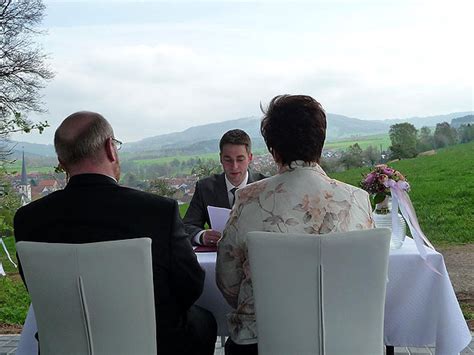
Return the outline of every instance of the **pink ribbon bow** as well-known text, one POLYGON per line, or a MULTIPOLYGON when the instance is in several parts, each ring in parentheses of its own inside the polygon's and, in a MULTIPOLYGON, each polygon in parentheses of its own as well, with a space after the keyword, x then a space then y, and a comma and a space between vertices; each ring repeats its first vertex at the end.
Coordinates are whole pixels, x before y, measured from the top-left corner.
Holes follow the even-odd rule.
POLYGON ((427 261, 427 252, 424 245, 425 244, 432 249, 435 250, 432 244, 424 234, 418 222, 414 208, 410 199, 406 191, 409 189, 409 184, 405 181, 395 181, 391 179, 387 179, 384 183, 385 186, 390 188, 393 201, 392 202, 392 228, 394 234, 398 234, 400 227, 397 218, 398 210, 399 208, 408 225, 416 245, 418 252, 429 268, 438 274, 441 275, 439 271, 435 269, 436 268, 427 261))

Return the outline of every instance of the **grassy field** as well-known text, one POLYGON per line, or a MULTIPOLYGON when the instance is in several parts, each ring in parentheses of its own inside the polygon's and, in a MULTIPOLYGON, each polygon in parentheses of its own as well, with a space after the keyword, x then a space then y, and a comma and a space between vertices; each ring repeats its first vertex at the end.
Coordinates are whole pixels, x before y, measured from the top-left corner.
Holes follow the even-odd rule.
POLYGON ((168 163, 176 159, 181 162, 186 161, 192 158, 197 159, 206 160, 210 159, 217 160, 219 159, 218 153, 209 153, 196 155, 180 156, 163 157, 152 159, 143 159, 133 160, 133 162, 140 166, 157 165, 168 163))
MULTIPOLYGON (((0 246, 0 259, 7 275, 7 277, 0 277, 0 323, 13 324, 21 324, 24 322, 30 301, 29 296, 18 273, 17 269, 10 263, 3 249, 0 246)), ((5 244, 15 262, 17 263, 14 246, 14 237, 3 238, 5 244)))
MULTIPOLYGON (((50 173, 54 173, 56 167, 52 166, 31 167, 27 165, 27 170, 28 174, 33 173, 40 173, 45 174, 50 173)), ((21 173, 22 165, 21 161, 15 161, 14 163, 5 165, 6 169, 8 173, 21 173)))
POLYGON ((372 146, 378 149, 380 149, 381 146, 384 151, 391 145, 391 142, 388 134, 379 134, 377 135, 373 135, 369 136, 350 139, 347 140, 335 141, 334 142, 330 141, 325 143, 324 146, 325 149, 345 149, 352 145, 358 143, 363 150, 369 146, 372 146))
MULTIPOLYGON (((410 196, 415 207, 422 229, 430 240, 436 245, 474 243, 474 180, 473 176, 474 160, 474 142, 467 144, 459 145, 438 151, 436 155, 394 162, 389 164, 406 175, 412 187, 410 196)), ((8 260, 4 252, 0 248, 0 259, 9 277, 0 277, 0 324, 22 324, 26 315, 29 299, 18 273, 8 260)), ((357 186, 363 173, 367 173, 369 169, 363 168, 330 175, 335 178, 357 186)), ((13 238, 9 237, 4 240, 11 254, 15 255, 13 238)), ((186 203, 180 206, 180 213, 182 217, 189 206, 186 203)), ((472 312, 464 310, 466 318, 473 318, 472 312)))
MULTIPOLYGON (((411 186, 410 197, 414 206, 422 229, 427 237, 436 245, 449 244, 474 243, 474 142, 462 144, 437 151, 436 155, 426 156, 394 162, 389 164, 406 176, 411 186)), ((368 168, 350 170, 340 173, 332 173, 331 177, 357 186, 361 179, 362 174, 369 172, 368 168)))

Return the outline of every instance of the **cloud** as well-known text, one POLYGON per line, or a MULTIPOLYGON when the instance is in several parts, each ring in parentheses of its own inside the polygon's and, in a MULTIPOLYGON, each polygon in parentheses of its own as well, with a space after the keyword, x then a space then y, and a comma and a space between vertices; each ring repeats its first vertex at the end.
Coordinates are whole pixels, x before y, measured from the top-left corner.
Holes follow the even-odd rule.
MULTIPOLYGON (((54 129, 64 117, 77 110, 86 109, 101 112, 111 121, 118 137, 128 142, 146 137, 185 129, 191 126, 260 114, 259 103, 267 104, 273 96, 284 93, 314 95, 328 111, 366 119, 431 115, 472 109, 472 60, 474 53, 470 41, 469 9, 473 9, 472 2, 456 1, 448 7, 456 16, 447 16, 444 3, 435 1, 426 6, 427 2, 362 2, 340 1, 337 6, 324 2, 294 6, 246 3, 219 4, 212 2, 201 2, 187 8, 143 3, 134 7, 120 6, 122 13, 117 15, 117 5, 106 5, 100 9, 113 15, 101 22, 100 14, 81 23, 83 16, 77 16, 72 24, 61 22, 69 8, 67 3, 55 9, 50 20, 49 35, 42 42, 52 58, 51 65, 57 75, 44 92, 49 116, 29 116, 35 119, 48 119, 53 127, 43 136, 28 135, 31 141, 51 142, 54 129)), ((90 3, 89 14, 94 14, 94 3, 90 3)))

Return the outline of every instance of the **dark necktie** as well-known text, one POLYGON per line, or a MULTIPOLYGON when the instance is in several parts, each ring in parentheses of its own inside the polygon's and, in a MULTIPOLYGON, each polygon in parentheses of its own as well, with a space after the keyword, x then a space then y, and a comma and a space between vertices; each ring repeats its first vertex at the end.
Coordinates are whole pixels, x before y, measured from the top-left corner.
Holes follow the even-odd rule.
POLYGON ((232 202, 231 207, 234 205, 235 201, 235 193, 238 188, 235 187, 230 190, 230 191, 232 194, 233 198, 232 202))

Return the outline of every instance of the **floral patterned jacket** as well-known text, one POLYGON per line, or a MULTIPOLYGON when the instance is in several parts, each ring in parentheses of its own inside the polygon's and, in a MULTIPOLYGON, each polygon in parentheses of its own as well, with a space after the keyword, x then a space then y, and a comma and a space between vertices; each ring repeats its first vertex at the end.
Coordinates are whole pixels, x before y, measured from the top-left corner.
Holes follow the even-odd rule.
POLYGON ((283 167, 278 175, 251 184, 237 191, 235 204, 219 244, 216 268, 216 282, 228 303, 234 308, 234 312, 228 315, 228 324, 232 340, 239 344, 249 344, 258 342, 255 318, 253 294, 246 243, 246 233, 252 231, 285 232, 319 234, 373 228, 374 226, 368 194, 363 190, 328 177, 321 167, 317 163, 306 164, 301 161, 291 163, 291 167, 283 167))

